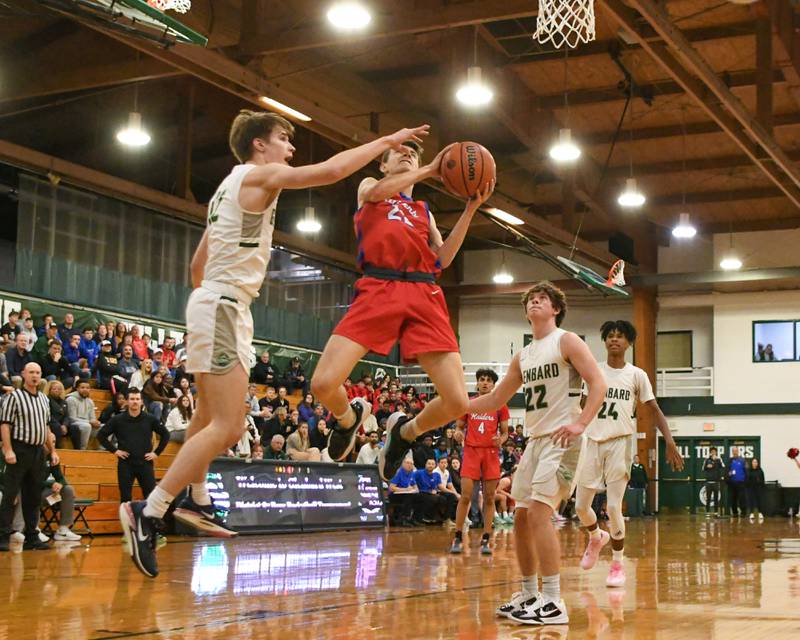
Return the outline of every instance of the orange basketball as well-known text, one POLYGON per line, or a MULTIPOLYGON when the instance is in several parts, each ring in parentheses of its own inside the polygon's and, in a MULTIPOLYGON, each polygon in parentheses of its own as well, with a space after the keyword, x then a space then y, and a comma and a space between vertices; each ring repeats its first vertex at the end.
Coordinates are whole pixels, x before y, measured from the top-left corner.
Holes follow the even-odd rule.
POLYGON ((496 167, 494 159, 490 152, 483 146, 475 142, 460 142, 454 144, 442 158, 441 169, 441 176, 446 189, 455 195, 467 198, 473 197, 480 190, 484 189, 496 176, 496 167))

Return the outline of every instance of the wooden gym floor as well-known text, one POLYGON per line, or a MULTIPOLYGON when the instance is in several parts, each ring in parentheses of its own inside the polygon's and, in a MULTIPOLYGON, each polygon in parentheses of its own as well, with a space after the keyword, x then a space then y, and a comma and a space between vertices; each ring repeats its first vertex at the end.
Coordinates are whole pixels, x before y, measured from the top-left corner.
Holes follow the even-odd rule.
POLYGON ((468 549, 461 557, 446 554, 450 534, 442 528, 245 537, 226 542, 210 539, 172 538, 159 552, 162 575, 156 580, 145 579, 130 564, 117 537, 103 537, 86 546, 0 555, 0 639, 109 638, 276 638, 296 640, 375 638, 539 639, 584 638, 778 639, 800 637, 800 533, 786 518, 769 519, 761 525, 736 520, 708 521, 701 517, 670 516, 628 522, 628 585, 621 591, 604 587, 610 550, 593 572, 582 572, 577 564, 584 547, 584 534, 569 524, 559 534, 567 556, 562 585, 571 618, 569 627, 522 627, 494 618, 495 604, 518 587, 512 536, 508 529, 498 532, 495 555, 488 559, 477 554, 478 535, 470 536, 468 549))

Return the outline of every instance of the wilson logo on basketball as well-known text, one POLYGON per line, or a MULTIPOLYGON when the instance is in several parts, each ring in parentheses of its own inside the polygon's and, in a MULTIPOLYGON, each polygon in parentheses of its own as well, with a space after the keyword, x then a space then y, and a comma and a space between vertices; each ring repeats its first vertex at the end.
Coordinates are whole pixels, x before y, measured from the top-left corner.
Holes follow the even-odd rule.
POLYGON ((466 151, 468 170, 468 179, 471 181, 475 180, 476 173, 477 157, 477 147, 471 145, 466 146, 466 151))

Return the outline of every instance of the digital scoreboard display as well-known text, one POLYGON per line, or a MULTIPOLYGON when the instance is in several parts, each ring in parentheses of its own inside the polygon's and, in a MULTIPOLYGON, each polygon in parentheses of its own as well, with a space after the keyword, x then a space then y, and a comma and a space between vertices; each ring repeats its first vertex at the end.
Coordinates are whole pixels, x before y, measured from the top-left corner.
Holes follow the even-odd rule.
POLYGON ((245 533, 316 530, 342 528, 383 527, 385 523, 382 485, 376 465, 340 464, 292 461, 248 461, 231 458, 218 458, 211 463, 207 481, 209 492, 215 504, 226 509, 225 522, 235 530, 245 533))

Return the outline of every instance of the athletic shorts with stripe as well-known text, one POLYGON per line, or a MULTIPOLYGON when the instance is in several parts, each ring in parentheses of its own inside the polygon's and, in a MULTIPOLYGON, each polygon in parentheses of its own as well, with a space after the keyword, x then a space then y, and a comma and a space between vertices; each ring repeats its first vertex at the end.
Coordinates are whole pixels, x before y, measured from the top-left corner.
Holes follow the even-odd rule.
POLYGON ((636 449, 636 435, 626 435, 599 442, 587 438, 578 471, 578 486, 599 490, 604 489, 607 483, 622 480, 628 480, 636 449))
POLYGON ((570 447, 566 449, 552 442, 552 433, 529 440, 512 481, 511 495, 519 507, 528 508, 533 501, 541 502, 557 510, 561 501, 568 498, 574 489, 575 475, 581 453, 583 438, 578 438, 570 447))
POLYGON ((250 369, 251 347, 254 331, 249 298, 235 288, 204 281, 202 286, 191 292, 186 308, 187 330, 189 334, 187 345, 187 371, 195 373, 225 374, 240 363, 248 374, 250 369))
POLYGON ((347 313, 334 330, 333 334, 345 337, 380 355, 388 355, 395 343, 399 341, 403 361, 414 361, 419 353, 448 352, 458 352, 459 348, 450 321, 443 290, 437 284, 388 280, 365 277, 356 282, 356 294, 347 313))

